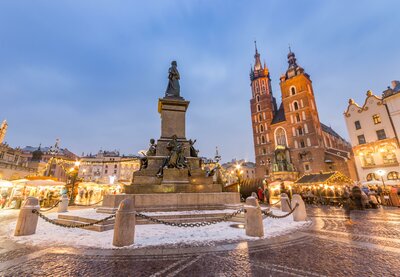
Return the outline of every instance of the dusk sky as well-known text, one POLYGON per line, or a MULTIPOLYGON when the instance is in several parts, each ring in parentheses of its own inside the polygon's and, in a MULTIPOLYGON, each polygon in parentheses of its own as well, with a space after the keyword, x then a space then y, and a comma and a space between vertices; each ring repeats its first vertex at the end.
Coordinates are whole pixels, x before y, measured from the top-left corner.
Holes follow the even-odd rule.
POLYGON ((289 43, 299 63, 311 77, 321 121, 335 129, 343 137, 348 138, 343 113, 350 97, 361 105, 369 88, 378 95, 394 80, 400 79, 400 40, 399 1, 188 1, 0 1, 0 120, 7 119, 9 125, 6 141, 12 146, 52 145, 60 137, 62 146, 77 154, 117 149, 126 154, 134 154, 147 147, 149 138, 159 139, 160 133, 160 117, 157 111, 157 99, 164 96, 167 83, 167 73, 171 60, 177 60, 181 78, 181 95, 191 102, 187 114, 187 138, 196 139, 201 156, 213 157, 217 145, 225 162, 233 158, 254 160, 249 100, 251 96, 249 74, 253 61, 255 38, 262 58, 270 69, 274 96, 280 101, 279 77, 287 68, 287 56, 289 43))

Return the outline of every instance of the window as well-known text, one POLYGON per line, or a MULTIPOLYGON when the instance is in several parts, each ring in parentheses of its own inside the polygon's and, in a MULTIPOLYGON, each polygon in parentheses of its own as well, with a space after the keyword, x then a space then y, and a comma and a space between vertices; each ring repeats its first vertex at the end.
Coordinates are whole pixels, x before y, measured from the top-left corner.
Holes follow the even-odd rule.
POLYGON ((375 164, 373 154, 374 153, 372 149, 368 149, 363 152, 360 152, 360 157, 361 163, 363 167, 374 166, 375 164))
POLYGON ((354 122, 355 126, 356 130, 357 130, 361 129, 361 126, 360 121, 356 121, 354 122))
POLYGON ((114 174, 118 173, 117 172, 117 170, 114 170, 114 174))
POLYGON ((296 89, 293 85, 290 89, 291 95, 295 95, 296 93, 296 89))
POLYGON ((105 165, 105 168, 108 168, 108 165, 105 165))
POLYGON ((117 164, 116 165, 115 163, 114 168, 117 168, 117 164))
POLYGON ((266 149, 264 147, 262 150, 262 154, 265 155, 266 153, 266 149))
POLYGON ((108 172, 107 168, 105 171, 105 174, 109 173, 108 172))
POLYGON ((257 105, 257 112, 260 112, 261 110, 261 109, 260 105, 257 105))
POLYGON ((308 164, 304 164, 304 167, 305 171, 310 171, 310 165, 308 164))
POLYGON ((395 153, 396 149, 393 145, 387 145, 380 148, 379 151, 381 154, 383 164, 388 165, 397 164, 397 160, 396 155, 395 153))
POLYGON ((301 118, 300 120, 300 116, 297 112, 296 117, 296 122, 300 122, 301 118))
POLYGON ((366 179, 367 181, 378 180, 377 176, 373 173, 369 173, 366 177, 366 179))
POLYGON ((260 96, 258 94, 256 97, 256 101, 259 102, 260 100, 260 96))
POLYGON ((286 146, 286 133, 284 129, 282 128, 278 128, 275 133, 275 139, 276 145, 286 146))
POLYGON ((262 120, 262 115, 260 113, 259 115, 258 119, 259 117, 259 122, 263 121, 262 120))
POLYGON ((300 127, 297 128, 298 132, 298 135, 303 135, 303 129, 300 127))
POLYGON ((264 132, 264 127, 265 126, 261 125, 259 126, 260 132, 264 132))
POLYGON ((265 137, 263 136, 261 136, 261 143, 264 144, 265 142, 265 137))
POLYGON ((298 110, 299 108, 298 102, 294 102, 293 104, 294 110, 298 110))
POLYGON ((392 171, 393 172, 389 172, 387 176, 387 179, 390 180, 396 180, 400 179, 400 174, 398 172, 392 171))
POLYGON ((359 135, 358 137, 357 135, 358 141, 358 143, 361 144, 365 144, 366 143, 364 135, 359 135))
POLYGON ((304 140, 301 140, 300 142, 300 146, 301 148, 305 148, 305 144, 304 140))
POLYGON ((379 114, 375 114, 374 116, 373 114, 373 120, 374 124, 378 124, 381 123, 381 119, 379 114))
POLYGON ((376 133, 379 141, 380 140, 386 139, 386 135, 384 129, 380 129, 382 130, 377 130, 376 133))

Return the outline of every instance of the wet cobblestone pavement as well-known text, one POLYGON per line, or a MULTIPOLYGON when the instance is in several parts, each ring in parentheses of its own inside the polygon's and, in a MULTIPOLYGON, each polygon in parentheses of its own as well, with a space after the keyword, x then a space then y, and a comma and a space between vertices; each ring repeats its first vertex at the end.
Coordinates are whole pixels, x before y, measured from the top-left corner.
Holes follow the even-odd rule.
MULTIPOLYGON (((376 210, 354 211, 351 216, 355 224, 347 226, 342 209, 309 207, 308 213, 313 223, 310 227, 277 238, 247 242, 229 243, 208 247, 176 249, 164 248, 111 250, 59 248, 54 247, 42 248, 19 245, 7 239, 0 225, 0 276, 400 276, 399 262, 400 258, 400 208, 388 208, 376 210)), ((8 222, 2 220, 0 211, 0 222, 8 222)))

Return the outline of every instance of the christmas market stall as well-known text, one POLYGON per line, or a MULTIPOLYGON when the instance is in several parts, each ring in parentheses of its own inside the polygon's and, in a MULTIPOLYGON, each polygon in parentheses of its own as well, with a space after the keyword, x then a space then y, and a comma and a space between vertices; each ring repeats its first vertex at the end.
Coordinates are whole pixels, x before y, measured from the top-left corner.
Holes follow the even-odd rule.
POLYGON ((29 196, 38 197, 41 207, 49 207, 53 205, 57 202, 63 193, 64 195, 67 191, 65 187, 66 184, 63 182, 58 182, 55 178, 45 177, 27 177, 27 179, 21 179, 12 181, 12 189, 10 193, 10 196, 7 201, 6 206, 10 208, 20 208, 22 202, 29 196))
POLYGON ((78 186, 78 194, 75 200, 75 203, 88 205, 96 203, 102 200, 104 195, 115 194, 119 194, 122 192, 123 184, 116 182, 105 183, 89 182, 80 182, 78 186))
POLYGON ((304 175, 297 180, 294 185, 296 192, 301 194, 306 203, 312 204, 316 204, 318 203, 326 205, 337 205, 341 203, 343 193, 346 186, 350 188, 354 186, 354 181, 349 178, 338 171, 332 172, 325 172, 309 174, 304 175))

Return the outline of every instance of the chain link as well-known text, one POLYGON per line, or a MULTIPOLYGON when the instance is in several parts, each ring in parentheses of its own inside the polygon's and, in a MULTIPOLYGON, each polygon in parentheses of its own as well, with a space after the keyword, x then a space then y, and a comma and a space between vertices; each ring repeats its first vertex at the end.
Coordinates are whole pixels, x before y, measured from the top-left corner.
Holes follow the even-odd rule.
POLYGON ((271 212, 273 211, 262 211, 262 212, 265 216, 270 217, 274 219, 279 219, 284 218, 288 216, 294 212, 299 205, 300 204, 296 203, 295 207, 288 213, 284 215, 279 215, 281 216, 275 215, 271 212))
POLYGON ((36 214, 40 217, 47 222, 57 226, 68 228, 80 228, 92 226, 106 221, 115 217, 116 215, 117 214, 113 214, 107 217, 97 221, 91 223, 83 224, 70 225, 57 222, 54 220, 49 218, 44 215, 39 211, 33 208, 32 213, 36 214))
POLYGON ((230 219, 243 212, 245 208, 241 208, 230 214, 228 214, 218 219, 207 221, 188 223, 178 223, 162 220, 152 217, 146 215, 141 213, 136 212, 136 216, 140 217, 141 218, 146 219, 150 221, 155 223, 162 224, 170 226, 183 227, 187 228, 188 227, 200 227, 207 226, 229 220, 230 219))
POLYGON ((62 200, 58 200, 52 207, 45 209, 40 209, 41 212, 45 212, 49 211, 53 209, 57 206, 58 206, 58 205, 61 201, 62 200))

